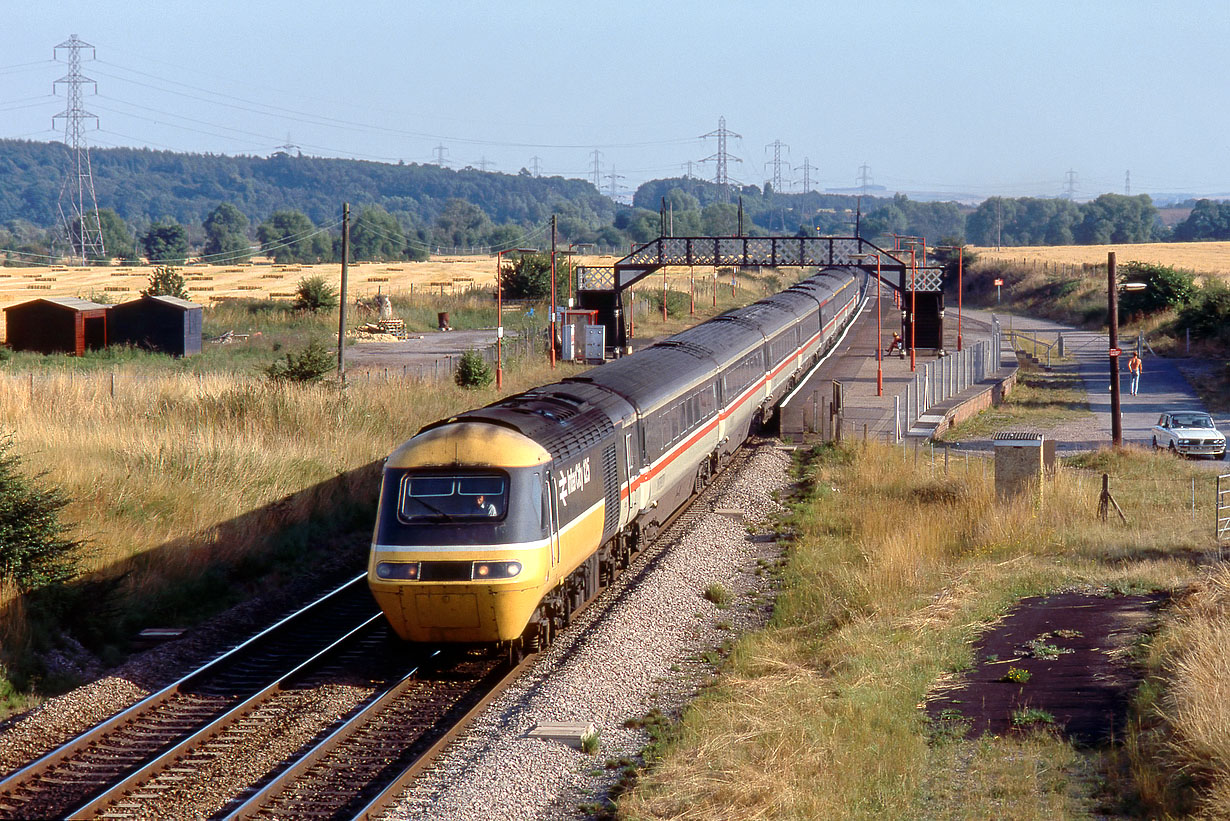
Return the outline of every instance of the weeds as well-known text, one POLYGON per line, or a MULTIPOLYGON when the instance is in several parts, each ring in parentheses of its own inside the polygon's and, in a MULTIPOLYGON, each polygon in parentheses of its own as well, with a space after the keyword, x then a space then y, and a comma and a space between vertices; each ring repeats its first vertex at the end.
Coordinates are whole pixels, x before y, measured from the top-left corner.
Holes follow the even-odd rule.
POLYGON ((707 586, 703 593, 703 597, 714 604, 720 609, 727 609, 733 600, 733 593, 720 582, 714 582, 707 586))
POLYGON ((1047 711, 1035 708, 1023 708, 1012 711, 1011 722, 1014 727, 1024 728, 1042 725, 1052 725, 1056 722, 1054 716, 1047 711))
POLYGON ((1025 684, 1032 678, 1032 674, 1027 670, 1020 668, 1010 666, 1008 671, 1001 679, 1001 681, 1019 684, 1025 684))

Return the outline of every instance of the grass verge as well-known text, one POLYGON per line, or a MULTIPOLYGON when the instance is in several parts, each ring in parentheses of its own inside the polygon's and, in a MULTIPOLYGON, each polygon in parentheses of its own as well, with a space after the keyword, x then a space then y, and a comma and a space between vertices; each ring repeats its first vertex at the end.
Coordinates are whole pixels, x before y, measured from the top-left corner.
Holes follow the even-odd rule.
POLYGON ((1049 371, 1025 359, 1020 365, 1016 386, 1003 402, 945 431, 939 440, 950 442, 989 437, 1000 430, 1025 428, 1045 430, 1091 413, 1085 397, 1085 389, 1077 365, 1069 360, 1058 361, 1049 371))
POLYGON ((976 464, 944 473, 941 466, 903 460, 901 450, 872 445, 856 450, 821 448, 801 467, 800 492, 788 525, 796 532, 771 625, 738 641, 719 682, 687 709, 658 765, 618 803, 623 816, 640 819, 835 818, 1054 818, 1123 810, 1135 793, 1104 750, 1078 750, 1049 732, 1043 720, 1022 738, 985 738, 972 742, 927 721, 919 707, 932 687, 971 665, 971 642, 1021 597, 1068 589, 1115 591, 1173 590, 1187 583, 1209 544, 1213 512, 1204 509, 1193 523, 1187 511, 1191 467, 1142 450, 1089 457, 1082 466, 1063 465, 1038 499, 997 500, 991 477, 976 464), (1108 470, 1131 529, 1095 518, 1100 479, 1095 470, 1108 470))

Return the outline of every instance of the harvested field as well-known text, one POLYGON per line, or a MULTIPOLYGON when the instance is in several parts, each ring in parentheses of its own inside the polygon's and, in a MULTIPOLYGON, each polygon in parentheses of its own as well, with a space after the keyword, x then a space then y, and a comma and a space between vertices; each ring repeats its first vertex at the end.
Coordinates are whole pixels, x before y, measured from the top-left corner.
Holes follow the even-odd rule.
MULTIPOLYGON (((134 300, 148 285, 154 266, 107 266, 0 267, 0 332, 4 331, 3 309, 33 299, 52 297, 76 297, 116 303, 134 300)), ((494 285, 496 264, 495 256, 440 256, 425 262, 351 263, 348 280, 348 301, 376 294, 405 295, 416 293, 462 294, 472 289, 489 289, 494 285)), ((205 265, 189 264, 182 267, 190 300, 209 306, 228 299, 293 299, 298 282, 305 277, 322 276, 336 287, 340 282, 340 263, 278 265, 261 257, 248 264, 205 265)), ((669 287, 687 292, 689 269, 685 267, 668 268, 669 287)), ((580 266, 612 266, 616 256, 577 256, 574 264, 580 266)), ((695 270, 698 294, 710 284, 713 268, 695 270)), ((636 288, 639 293, 655 293, 661 288, 662 278, 657 275, 636 288)), ((566 269, 561 262, 558 274, 560 286, 566 281, 566 269)))
POLYGON ((970 250, 978 254, 981 259, 1026 264, 1049 264, 1071 265, 1092 264, 1105 265, 1108 251, 1115 251, 1120 264, 1130 261, 1146 262, 1167 265, 1199 273, 1230 277, 1230 242, 1192 242, 1188 243, 1159 243, 1103 245, 1039 246, 1004 247, 1000 249, 970 246, 970 250))

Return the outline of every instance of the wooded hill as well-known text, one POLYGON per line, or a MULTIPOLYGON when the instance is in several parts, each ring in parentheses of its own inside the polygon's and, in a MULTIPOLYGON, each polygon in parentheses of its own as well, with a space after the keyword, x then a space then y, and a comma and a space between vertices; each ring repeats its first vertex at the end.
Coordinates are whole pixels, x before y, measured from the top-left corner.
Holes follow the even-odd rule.
MULTIPOLYGON (((455 198, 479 205, 493 223, 540 224, 553 213, 572 217, 595 229, 612 222, 616 205, 583 180, 450 169, 431 165, 395 164, 277 154, 269 158, 176 153, 143 149, 91 149, 90 156, 99 208, 113 210, 132 227, 143 232, 151 222, 172 220, 185 225, 199 225, 220 202, 232 203, 255 224, 281 209, 303 212, 317 225, 336 221, 344 199, 356 207, 376 203, 411 225, 430 226, 455 198)), ((58 199, 69 162, 68 149, 61 143, 0 140, 0 224, 22 219, 42 229, 59 223, 58 199)))
MULTIPOLYGON (((183 226, 190 247, 208 247, 205 222, 220 205, 232 206, 249 221, 238 228, 241 242, 260 238, 255 229, 275 216, 317 226, 336 226, 343 201, 350 201, 354 214, 373 208, 392 217, 397 227, 380 229, 392 243, 409 242, 381 256, 508 247, 556 214, 561 242, 591 242, 600 251, 616 252, 665 232, 680 236, 734 235, 739 229, 739 203, 743 209, 742 231, 748 235, 853 235, 857 221, 862 236, 891 244, 890 234, 925 236, 930 242, 1004 245, 1125 243, 1230 237, 1230 207, 1204 201, 1172 233, 1164 227, 1149 197, 1105 194, 1085 204, 1050 198, 990 198, 974 209, 951 202, 919 202, 899 194, 891 198, 817 193, 777 193, 768 185, 733 186, 729 192, 704 179, 676 178, 649 181, 637 189, 632 207, 617 204, 585 180, 461 169, 279 154, 268 157, 183 154, 145 149, 113 148, 90 151, 98 205, 106 213, 104 232, 133 236, 130 249, 151 230, 174 223, 183 226)), ((70 157, 63 143, 0 140, 0 249, 40 254, 56 246, 53 238, 60 221, 59 199, 70 157)))

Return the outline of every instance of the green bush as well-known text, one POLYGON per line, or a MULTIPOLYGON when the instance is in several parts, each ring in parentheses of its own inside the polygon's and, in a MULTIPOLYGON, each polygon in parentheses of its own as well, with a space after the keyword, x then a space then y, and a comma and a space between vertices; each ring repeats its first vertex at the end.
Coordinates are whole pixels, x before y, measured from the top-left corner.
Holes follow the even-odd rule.
POLYGON ((58 488, 39 486, 42 476, 26 477, 20 471, 21 459, 13 450, 13 436, 9 435, 0 436, 0 576, 14 582, 27 591, 63 582, 73 577, 77 569, 81 542, 66 537, 66 526, 59 521, 58 513, 70 501, 58 488))
POLYGON ((485 362, 481 355, 476 350, 471 350, 464 353, 459 362, 454 375, 454 380, 456 384, 464 388, 482 388, 488 386, 492 381, 494 377, 491 366, 485 362))
POLYGON ((338 304, 338 297, 337 293, 322 275, 302 278, 298 283, 294 307, 314 313, 335 308, 338 304))
POLYGON ((1180 325, 1190 329, 1194 337, 1205 339, 1225 338, 1230 342, 1230 287, 1221 281, 1210 278, 1205 282, 1196 299, 1182 309, 1179 319, 1180 325))
POLYGON ((501 287, 505 298, 520 299, 541 299, 550 295, 550 254, 523 254, 501 265, 500 272, 501 287))
POLYGON ((1119 273, 1124 282, 1144 283, 1146 287, 1139 290, 1125 291, 1120 298, 1119 315, 1121 325, 1133 316, 1152 314, 1170 308, 1180 308, 1194 299, 1197 293, 1192 273, 1159 264, 1130 261, 1122 266, 1119 273))
POLYGON ((661 314, 663 301, 666 303, 666 309, 668 317, 679 316, 689 312, 691 305, 691 297, 687 293, 669 288, 664 294, 660 291, 656 292, 653 297, 656 313, 661 314))
POLYGON ((189 298, 184 277, 180 273, 178 269, 172 266, 157 266, 149 278, 149 286, 142 294, 152 296, 171 296, 186 300, 189 298))
POLYGON ((335 368, 336 361, 332 352, 320 340, 314 339, 297 355, 289 351, 283 360, 278 360, 263 370, 267 376, 275 381, 310 382, 318 381, 335 368))

